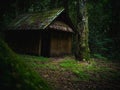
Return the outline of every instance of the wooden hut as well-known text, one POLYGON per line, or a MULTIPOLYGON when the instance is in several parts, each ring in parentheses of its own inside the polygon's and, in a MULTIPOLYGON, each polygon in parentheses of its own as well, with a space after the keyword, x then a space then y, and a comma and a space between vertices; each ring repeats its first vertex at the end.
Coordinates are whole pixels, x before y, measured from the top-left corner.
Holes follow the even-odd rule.
POLYGON ((15 52, 23 54, 31 54, 43 56, 47 57, 54 56, 59 56, 69 54, 71 54, 72 42, 72 34, 74 31, 74 27, 68 15, 65 11, 65 10, 61 8, 62 9, 57 9, 45 12, 39 13, 33 13, 21 15, 14 20, 9 26, 7 31, 6 32, 6 40, 8 43, 8 44, 15 52))

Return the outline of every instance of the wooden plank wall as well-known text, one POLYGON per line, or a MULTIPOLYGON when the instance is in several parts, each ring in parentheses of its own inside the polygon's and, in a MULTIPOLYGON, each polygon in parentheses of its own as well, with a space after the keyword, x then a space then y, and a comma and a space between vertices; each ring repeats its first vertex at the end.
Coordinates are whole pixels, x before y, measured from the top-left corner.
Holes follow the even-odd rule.
POLYGON ((52 32, 51 35, 51 48, 50 52, 51 56, 60 56, 68 54, 71 54, 72 42, 72 34, 67 32, 52 32))
MULTIPOLYGON (((42 49, 41 45, 42 47, 41 42, 42 44, 41 40, 41 36, 42 32, 41 34, 38 30, 34 31, 30 30, 32 31, 13 31, 7 32, 6 36, 6 40, 8 43, 8 44, 15 52, 23 54, 37 55, 41 55, 41 47, 42 49)), ((68 54, 71 54, 72 42, 72 34, 68 32, 56 31, 52 31, 51 34, 51 38, 50 42, 51 41, 49 46, 50 46, 50 56, 60 56, 68 54)), ((48 52, 49 52, 49 51, 45 51, 48 52)))
POLYGON ((36 31, 10 31, 6 33, 6 40, 8 43, 8 44, 15 52, 23 54, 24 54, 39 55, 41 50, 40 51, 40 46, 38 45, 41 45, 40 40, 40 32, 36 31))

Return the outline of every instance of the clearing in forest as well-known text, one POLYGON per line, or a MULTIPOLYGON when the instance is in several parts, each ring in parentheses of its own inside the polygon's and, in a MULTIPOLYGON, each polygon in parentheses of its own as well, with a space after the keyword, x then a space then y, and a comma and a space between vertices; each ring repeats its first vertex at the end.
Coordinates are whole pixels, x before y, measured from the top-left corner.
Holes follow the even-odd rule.
POLYGON ((91 90, 120 90, 120 83, 119 85, 120 79, 120 69, 119 65, 120 63, 112 62, 113 61, 104 60, 94 59, 89 62, 77 61, 73 60, 75 59, 71 57, 55 58, 48 58, 32 56, 22 56, 25 61, 26 59, 26 63, 32 68, 50 84, 54 89, 55 90, 91 90))

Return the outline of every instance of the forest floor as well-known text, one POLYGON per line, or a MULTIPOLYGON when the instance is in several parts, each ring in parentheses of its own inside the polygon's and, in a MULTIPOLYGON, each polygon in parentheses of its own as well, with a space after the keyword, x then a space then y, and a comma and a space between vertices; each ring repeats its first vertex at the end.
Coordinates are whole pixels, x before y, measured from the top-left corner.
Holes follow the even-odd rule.
POLYGON ((54 58, 48 58, 32 56, 22 56, 26 61, 29 66, 33 69, 41 76, 55 89, 52 90, 120 90, 120 63, 118 62, 114 62, 107 60, 93 59, 89 62, 77 61, 75 61, 73 57, 54 58))

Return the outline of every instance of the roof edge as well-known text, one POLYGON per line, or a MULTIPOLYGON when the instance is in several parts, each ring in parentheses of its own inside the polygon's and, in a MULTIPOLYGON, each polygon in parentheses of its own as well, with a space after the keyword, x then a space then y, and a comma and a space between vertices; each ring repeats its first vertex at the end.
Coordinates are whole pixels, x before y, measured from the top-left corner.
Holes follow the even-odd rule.
POLYGON ((57 18, 64 10, 65 12, 65 9, 63 8, 58 8, 62 10, 60 11, 58 11, 55 17, 51 20, 52 22, 50 23, 49 23, 42 28, 45 29, 57 18))

